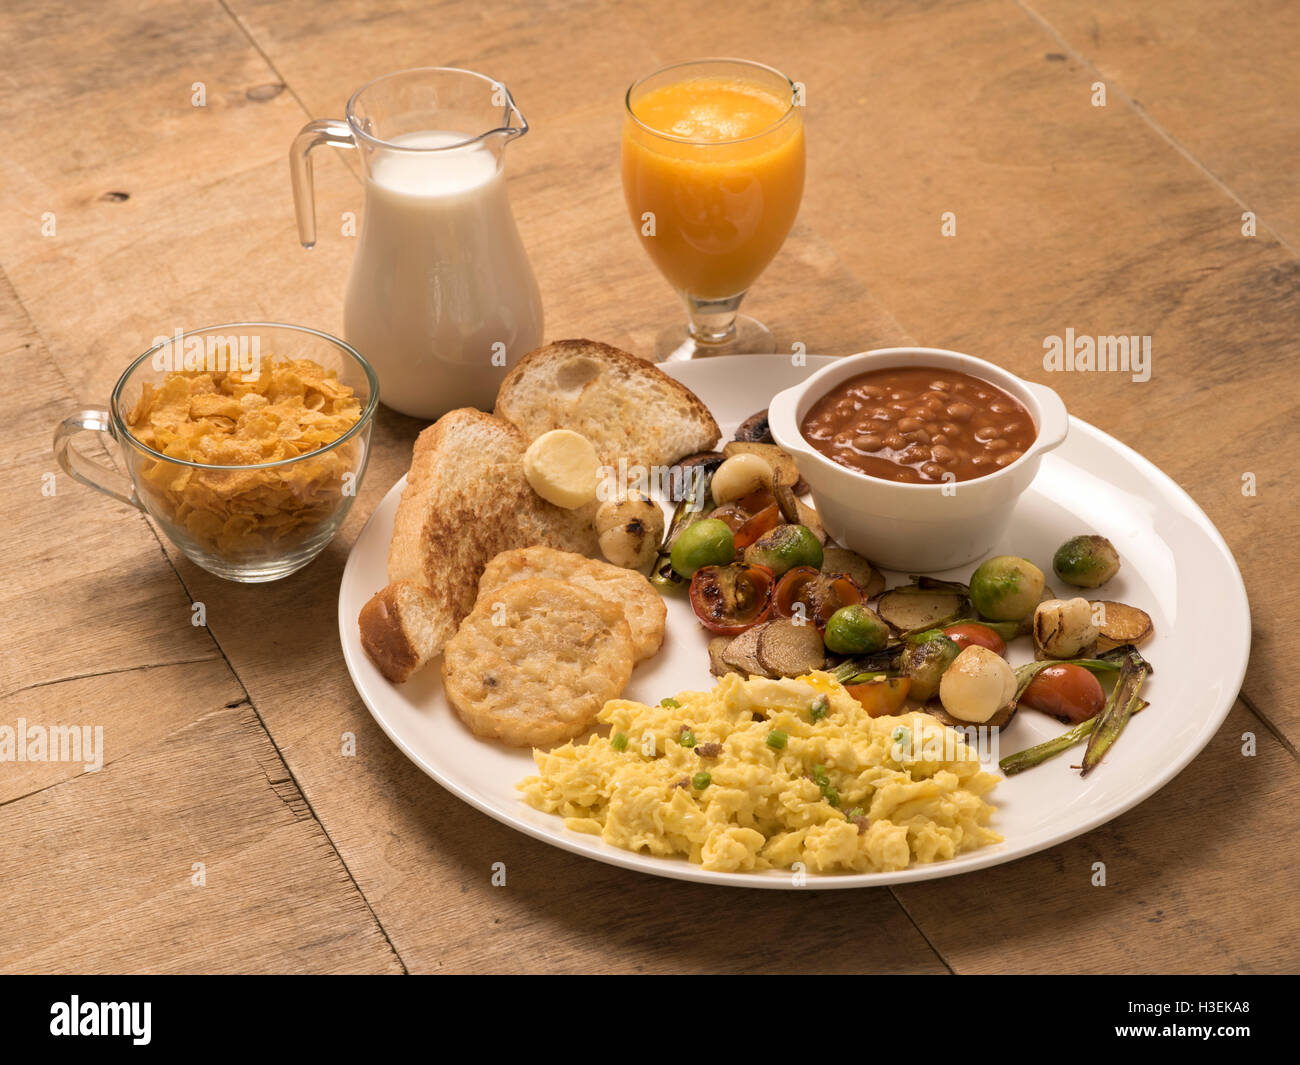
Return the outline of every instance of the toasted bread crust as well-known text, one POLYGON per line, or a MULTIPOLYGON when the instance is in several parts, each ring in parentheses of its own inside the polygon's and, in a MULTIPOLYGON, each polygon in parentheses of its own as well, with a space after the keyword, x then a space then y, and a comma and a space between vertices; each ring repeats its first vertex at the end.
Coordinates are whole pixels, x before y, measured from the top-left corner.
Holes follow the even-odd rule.
POLYGON ((385 677, 393 683, 404 683, 421 664, 421 656, 402 626, 397 599, 398 585, 389 585, 371 597, 363 607, 359 616, 360 637, 363 648, 385 677))
POLYGON ((534 375, 544 377, 549 364, 561 365, 568 359, 588 357, 604 365, 606 371, 636 382, 654 396, 683 407, 675 442, 664 425, 633 426, 612 412, 610 418, 595 418, 603 429, 614 430, 616 422, 627 438, 614 447, 598 438, 601 434, 588 431, 604 464, 613 465, 622 457, 634 464, 666 466, 691 453, 711 449, 722 434, 707 407, 690 389, 661 371, 655 364, 612 346, 585 338, 558 340, 524 355, 502 381, 494 414, 519 426, 531 439, 550 429, 573 428, 583 432, 585 421, 593 417, 580 403, 586 388, 576 385, 577 395, 563 403, 551 395, 546 411, 538 410, 536 402, 524 398, 528 382, 534 375))
POLYGON ((522 456, 528 442, 520 430, 506 421, 469 407, 450 412, 422 432, 415 443, 409 477, 397 510, 388 561, 389 585, 368 602, 358 618, 363 646, 384 676, 400 684, 439 653, 475 603, 478 581, 486 564, 503 550, 541 544, 592 556, 599 550, 592 522, 595 504, 572 511, 560 509, 536 496, 523 474, 522 456))

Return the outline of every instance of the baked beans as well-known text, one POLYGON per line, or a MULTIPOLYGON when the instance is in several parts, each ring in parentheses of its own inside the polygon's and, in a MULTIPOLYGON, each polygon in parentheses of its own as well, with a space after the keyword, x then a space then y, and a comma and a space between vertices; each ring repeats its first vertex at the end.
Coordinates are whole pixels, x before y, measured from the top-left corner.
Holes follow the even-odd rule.
POLYGON ((1037 436, 1029 412, 1010 395, 990 383, 959 371, 928 367, 893 367, 860 374, 834 387, 813 405, 800 427, 804 436, 820 453, 849 468, 880 478, 910 483, 933 483, 970 480, 996 471, 1019 459, 1037 436))

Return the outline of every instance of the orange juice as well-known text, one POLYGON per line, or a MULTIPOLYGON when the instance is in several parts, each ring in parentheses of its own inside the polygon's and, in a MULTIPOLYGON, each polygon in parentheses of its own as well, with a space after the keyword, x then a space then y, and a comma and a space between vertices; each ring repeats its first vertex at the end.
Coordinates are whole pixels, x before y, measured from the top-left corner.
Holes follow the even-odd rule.
POLYGON ((633 96, 622 139, 623 186, 631 218, 651 259, 670 282, 684 294, 701 300, 727 299, 747 291, 778 251, 795 220, 802 194, 805 168, 804 134, 799 109, 767 88, 728 76, 689 77, 633 96))

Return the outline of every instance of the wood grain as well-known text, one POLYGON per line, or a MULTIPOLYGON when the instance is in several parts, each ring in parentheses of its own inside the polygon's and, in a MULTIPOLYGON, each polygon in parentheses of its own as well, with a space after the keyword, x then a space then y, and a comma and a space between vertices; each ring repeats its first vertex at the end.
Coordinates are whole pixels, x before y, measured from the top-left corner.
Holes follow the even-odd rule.
MULTIPOLYGON (((299 0, 84 5, 19 2, 0 16, 9 62, 0 107, 9 137, 0 172, 14 209, 0 217, 0 259, 18 300, 0 298, 0 358, 36 360, 7 407, 0 470, 14 580, 0 588, 1 715, 84 721, 100 706, 111 764, 97 775, 35 763, 0 775, 0 881, 16 902, 1 935, 0 968, 351 971, 981 971, 1280 970, 1293 965, 1300 909, 1292 862, 1300 709, 1289 695, 1300 677, 1284 642, 1298 619, 1286 574, 1300 562, 1290 451, 1298 426, 1291 375, 1300 292, 1291 173, 1294 74, 1287 49, 1263 46, 1293 24, 1280 4, 1258 3, 1236 35, 1185 32, 1182 5, 1159 0, 1130 17, 1106 0, 818 5, 817 12, 764 0, 736 12, 674 4, 642 8, 570 2, 309 4, 299 0), (158 333, 244 317, 294 321, 336 331, 352 245, 338 221, 362 204, 354 156, 321 154, 316 166, 320 243, 310 254, 297 247, 285 156, 294 133, 310 117, 339 117, 352 89, 385 71, 434 62, 480 69, 508 83, 534 129, 509 151, 510 195, 544 295, 548 338, 585 334, 647 353, 682 311, 635 243, 616 171, 620 99, 631 79, 677 59, 706 52, 754 56, 808 85, 809 188, 795 232, 746 303, 788 345, 838 354, 907 339, 970 350, 1059 389, 1071 410, 1137 448, 1181 482, 1221 528, 1243 567, 1256 627, 1245 693, 1262 719, 1239 706, 1208 750, 1154 798, 1097 832, 1009 866, 892 891, 781 893, 729 891, 644 878, 560 852, 499 826, 428 782, 375 727, 345 675, 334 617, 341 565, 366 516, 406 467, 419 422, 381 410, 367 480, 341 534, 309 569, 269 587, 222 584, 162 546, 143 519, 72 484, 38 503, 50 429, 73 400, 101 405, 122 367, 158 333), (1153 380, 1043 372, 1042 339, 1070 327, 1078 333, 1152 335, 1153 380), (46 899, 82 932, 56 941, 30 921, 46 899), (1259 206, 1261 234, 1240 235, 1240 200, 1259 206), (1114 90, 1105 109, 1088 102, 1098 70, 1114 90), (190 861, 208 862, 209 888, 189 887, 190 861), (186 624, 190 602, 206 604, 209 630, 186 624), (38 853, 48 872, 38 880, 14 854, 38 853), (87 865, 121 878, 98 895, 87 865), (1093 860, 1107 862, 1108 888, 1088 883, 1093 860), (1244 731, 1260 737, 1255 759, 1239 754, 1244 731), (940 235, 941 212, 956 212, 957 237, 940 235), (193 82, 206 83, 208 106, 191 106, 193 82), (492 863, 506 863, 507 886, 491 886, 492 863), (44 211, 58 218, 57 236, 40 234, 44 211), (1242 474, 1256 474, 1258 494, 1242 495, 1242 474), (129 936, 103 935, 116 913, 129 936)), ((1228 20, 1222 5, 1202 1, 1190 27, 1228 20)))

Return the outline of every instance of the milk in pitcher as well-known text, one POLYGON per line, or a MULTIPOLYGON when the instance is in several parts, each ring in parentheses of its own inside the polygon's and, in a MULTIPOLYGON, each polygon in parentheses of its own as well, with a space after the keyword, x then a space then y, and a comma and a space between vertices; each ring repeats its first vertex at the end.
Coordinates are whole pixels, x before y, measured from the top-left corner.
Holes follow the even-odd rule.
POLYGON ((450 148, 465 141, 465 134, 431 130, 396 135, 369 160, 359 243, 347 287, 344 311, 344 336, 376 369, 381 381, 381 401, 400 412, 430 419, 461 405, 492 409, 498 388, 510 365, 542 342, 543 317, 539 292, 510 209, 500 157, 480 142, 450 148), (403 151, 435 148, 442 151, 403 151))

